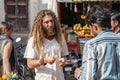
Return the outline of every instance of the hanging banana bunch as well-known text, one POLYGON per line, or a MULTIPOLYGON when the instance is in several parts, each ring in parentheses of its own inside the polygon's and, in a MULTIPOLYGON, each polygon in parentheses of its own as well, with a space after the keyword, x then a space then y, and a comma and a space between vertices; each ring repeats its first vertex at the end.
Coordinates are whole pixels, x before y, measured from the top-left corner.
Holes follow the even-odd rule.
POLYGON ((75 3, 74 7, 74 11, 76 14, 78 10, 77 9, 77 3, 75 3))

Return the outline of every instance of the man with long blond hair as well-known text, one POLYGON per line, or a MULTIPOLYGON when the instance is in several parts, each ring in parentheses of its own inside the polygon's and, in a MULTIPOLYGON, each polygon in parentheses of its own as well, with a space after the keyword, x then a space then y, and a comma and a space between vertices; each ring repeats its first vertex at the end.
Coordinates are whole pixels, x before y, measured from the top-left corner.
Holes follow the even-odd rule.
POLYGON ((60 25, 55 14, 50 10, 41 10, 37 15, 34 22, 32 29, 30 33, 28 42, 25 53, 24 57, 27 58, 27 63, 30 68, 35 68, 35 74, 36 72, 35 80, 64 80, 64 76, 62 67, 64 66, 65 60, 63 57, 68 54, 68 50, 66 44, 66 42, 63 35, 61 30, 60 25))

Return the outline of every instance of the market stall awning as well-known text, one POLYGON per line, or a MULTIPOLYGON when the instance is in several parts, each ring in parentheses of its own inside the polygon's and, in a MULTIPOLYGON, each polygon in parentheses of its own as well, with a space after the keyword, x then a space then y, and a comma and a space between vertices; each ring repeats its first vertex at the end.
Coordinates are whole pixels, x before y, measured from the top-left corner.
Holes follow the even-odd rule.
POLYGON ((119 1, 120 3, 120 0, 57 0, 57 2, 98 2, 96 1, 105 2, 110 2, 115 1, 113 2, 119 1))

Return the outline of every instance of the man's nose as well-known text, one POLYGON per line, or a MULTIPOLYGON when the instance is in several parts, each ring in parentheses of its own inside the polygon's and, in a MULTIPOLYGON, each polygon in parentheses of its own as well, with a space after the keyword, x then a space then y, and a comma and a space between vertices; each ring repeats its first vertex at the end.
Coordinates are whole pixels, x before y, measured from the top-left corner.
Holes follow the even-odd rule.
POLYGON ((47 24, 50 26, 54 25, 53 24, 51 21, 47 24))

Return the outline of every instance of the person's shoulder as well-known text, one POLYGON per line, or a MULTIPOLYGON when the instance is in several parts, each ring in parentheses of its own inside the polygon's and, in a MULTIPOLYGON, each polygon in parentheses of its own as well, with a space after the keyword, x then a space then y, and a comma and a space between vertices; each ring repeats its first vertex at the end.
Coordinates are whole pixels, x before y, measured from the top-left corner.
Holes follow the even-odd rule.
POLYGON ((29 39, 28 37, 27 46, 29 45, 32 45, 33 43, 33 37, 30 37, 29 39))
POLYGON ((118 33, 117 34, 120 38, 120 33, 118 33))
POLYGON ((85 45, 90 45, 92 46, 97 45, 95 44, 99 41, 100 37, 96 37, 98 36, 94 37, 88 40, 85 45))
POLYGON ((13 41, 12 40, 8 38, 9 39, 4 39, 7 41, 12 43, 13 41))
POLYGON ((86 44, 90 44, 96 40, 97 38, 95 36, 94 38, 90 38, 86 43, 86 44))
POLYGON ((117 40, 118 41, 119 40, 120 42, 120 36, 115 33, 111 32, 107 32, 99 36, 97 36, 92 39, 91 39, 90 43, 93 44, 95 44, 101 42, 107 42, 105 41, 109 42, 107 41, 113 41, 117 40))
POLYGON ((28 40, 28 42, 33 42, 33 38, 35 37, 30 37, 28 40))
POLYGON ((13 40, 13 38, 5 35, 1 35, 0 38, 0 40, 7 41, 8 41, 12 42, 13 40))

